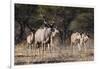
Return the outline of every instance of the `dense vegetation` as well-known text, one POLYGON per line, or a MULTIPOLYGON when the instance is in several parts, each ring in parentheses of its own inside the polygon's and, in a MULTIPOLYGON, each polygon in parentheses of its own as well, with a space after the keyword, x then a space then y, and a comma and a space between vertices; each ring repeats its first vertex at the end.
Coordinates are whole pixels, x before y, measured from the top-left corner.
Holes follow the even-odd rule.
POLYGON ((94 35, 93 36, 94 30, 94 10, 95 9, 91 8, 70 7, 54 6, 39 5, 35 5, 21 4, 15 4, 15 42, 16 44, 20 42, 25 39, 26 39, 27 34, 31 31, 35 32, 37 29, 43 25, 43 22, 44 18, 47 22, 47 23, 51 24, 55 24, 60 31, 62 41, 63 40, 64 40, 69 37, 69 35, 73 32, 77 31, 81 32, 85 32, 89 34, 92 38, 94 35))

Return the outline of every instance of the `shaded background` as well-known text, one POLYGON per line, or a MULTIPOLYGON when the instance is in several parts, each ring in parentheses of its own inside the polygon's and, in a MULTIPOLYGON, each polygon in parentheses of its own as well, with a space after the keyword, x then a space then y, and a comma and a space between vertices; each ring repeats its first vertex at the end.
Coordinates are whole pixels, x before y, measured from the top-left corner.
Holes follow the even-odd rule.
POLYGON ((62 43, 64 43, 65 39, 68 39, 66 38, 70 37, 71 33, 76 31, 80 32, 84 32, 88 33, 88 34, 92 39, 94 35, 94 10, 93 8, 71 7, 54 6, 36 5, 20 4, 15 4, 15 44, 17 44, 26 39, 26 37, 30 31, 34 31, 33 32, 37 30, 37 29, 43 25, 43 19, 45 19, 49 24, 54 23, 57 28, 59 29, 60 33, 60 35, 62 43))

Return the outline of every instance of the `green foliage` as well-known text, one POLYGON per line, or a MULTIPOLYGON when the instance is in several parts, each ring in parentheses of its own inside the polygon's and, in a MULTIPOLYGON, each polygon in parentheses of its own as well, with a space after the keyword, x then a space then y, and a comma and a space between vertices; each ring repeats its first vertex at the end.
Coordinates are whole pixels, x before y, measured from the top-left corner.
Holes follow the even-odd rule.
POLYGON ((83 13, 79 15, 70 23, 69 30, 78 31, 84 31, 89 32, 87 31, 93 32, 94 27, 94 23, 93 14, 89 13, 83 13))
POLYGON ((46 20, 48 24, 50 24, 54 23, 58 28, 62 34, 61 35, 62 39, 63 38, 67 37, 65 36, 68 35, 69 32, 67 31, 78 31, 89 32, 93 34, 94 32, 94 9, 92 8, 72 7, 55 6, 40 5, 36 5, 20 4, 15 4, 15 23, 17 24, 14 24, 20 26, 20 31, 19 31, 19 27, 16 27, 15 31, 17 32, 21 32, 18 34, 20 35, 16 34, 15 35, 21 36, 19 37, 21 40, 21 37, 26 38, 22 36, 25 34, 23 33, 28 32, 24 30, 26 29, 30 29, 30 31, 33 31, 33 27, 36 30, 43 25, 44 19, 46 20), (29 28, 26 28, 27 27, 29 28))

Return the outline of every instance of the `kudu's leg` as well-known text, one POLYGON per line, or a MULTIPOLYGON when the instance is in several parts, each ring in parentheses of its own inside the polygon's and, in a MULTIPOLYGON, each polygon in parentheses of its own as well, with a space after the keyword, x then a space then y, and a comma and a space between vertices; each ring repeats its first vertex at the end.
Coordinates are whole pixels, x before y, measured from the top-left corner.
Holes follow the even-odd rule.
POLYGON ((35 42, 35 46, 34 51, 35 55, 38 55, 37 47, 38 49, 37 45, 37 42, 35 42))
POLYGON ((81 46, 78 42, 78 49, 80 53, 81 50, 81 46))
POLYGON ((71 41, 71 43, 72 55, 74 54, 74 45, 71 41))
POLYGON ((85 42, 84 44, 84 50, 86 53, 87 50, 87 46, 85 42))
POLYGON ((41 43, 41 50, 42 48, 41 53, 41 59, 43 59, 44 55, 44 43, 41 43))
POLYGON ((27 46, 28 44, 27 53, 27 62, 29 65, 29 61, 30 57, 29 59, 30 53, 30 46, 31 46, 28 42, 27 46))

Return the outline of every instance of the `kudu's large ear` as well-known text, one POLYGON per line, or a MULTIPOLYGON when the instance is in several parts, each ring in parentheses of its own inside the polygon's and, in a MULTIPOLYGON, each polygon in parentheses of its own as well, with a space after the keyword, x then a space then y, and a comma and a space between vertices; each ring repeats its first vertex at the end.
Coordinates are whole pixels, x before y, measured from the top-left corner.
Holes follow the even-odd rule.
POLYGON ((46 20, 44 18, 44 24, 47 24, 46 20))
POLYGON ((50 27, 46 20, 44 18, 44 23, 45 27, 50 27))
POLYGON ((59 27, 55 26, 56 29, 59 27))
POLYGON ((46 24, 47 22, 46 21, 46 17, 45 16, 41 16, 43 17, 43 23, 46 24))
POLYGON ((49 27, 54 28, 55 24, 56 23, 53 23, 49 25, 51 26, 49 27))

